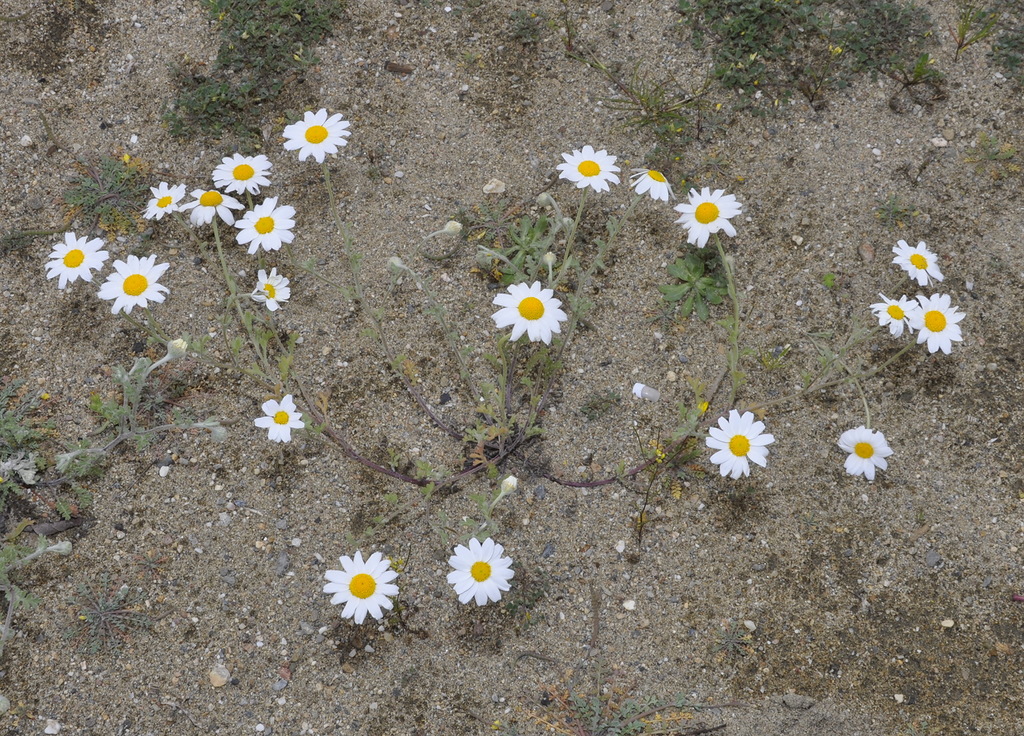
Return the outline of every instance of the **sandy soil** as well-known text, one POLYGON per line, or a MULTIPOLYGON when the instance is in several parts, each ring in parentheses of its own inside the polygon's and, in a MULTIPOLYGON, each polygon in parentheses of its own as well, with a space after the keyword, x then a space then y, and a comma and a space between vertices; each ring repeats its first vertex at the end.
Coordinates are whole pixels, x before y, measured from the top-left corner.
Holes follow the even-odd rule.
MULTIPOLYGON (((744 295, 745 403, 789 393, 816 358, 808 333, 846 330, 877 296, 919 292, 889 261, 895 240, 925 241, 942 256, 943 291, 965 312, 964 339, 948 357, 917 350, 865 385, 875 425, 896 451, 874 484, 845 474, 836 438, 864 421, 859 396, 848 386, 770 411, 765 421, 776 438, 767 468, 738 483, 720 478, 704 452, 677 495, 659 491, 637 538, 643 482, 580 490, 541 477, 589 480, 642 460, 640 443, 670 434, 679 401, 693 402, 686 377, 711 383, 724 363, 725 332, 711 321, 658 322, 666 264, 688 248, 668 206, 644 202, 590 295, 596 306, 572 345, 541 439, 502 468, 520 477, 519 491, 499 507, 497 538, 515 559, 514 611, 460 606, 445 581, 449 549, 438 529, 476 511, 470 496, 492 488, 480 477, 425 502, 416 489, 360 469, 320 436, 301 434, 281 451, 251 424, 266 396, 253 385, 182 360, 173 375, 190 382, 187 410, 238 420, 221 446, 196 433, 172 434, 142 453, 124 451, 90 487, 97 501, 86 524, 64 536, 74 542, 74 554, 35 566, 19 579, 44 601, 18 617, 1 666, 12 712, 0 717, 0 733, 40 734, 52 718, 65 734, 448 734, 569 730, 556 695, 603 687, 608 698, 686 696, 706 707, 678 729, 723 726, 722 734, 1023 734, 1024 608, 1010 597, 1023 590, 1022 553, 1020 238, 1024 227, 1020 173, 995 178, 972 163, 980 131, 1021 147, 1022 91, 997 75, 981 43, 955 63, 948 35, 939 31, 932 49, 948 79, 946 100, 893 112, 891 82, 862 78, 814 111, 800 97, 763 116, 737 114, 671 166, 672 182, 729 189, 745 206, 729 245, 744 295), (67 640, 77 586, 103 577, 141 589, 156 623, 115 652, 85 655, 67 640), (377 625, 353 626, 321 594, 324 572, 357 546, 401 561, 399 612, 377 625), (717 651, 724 627, 747 620, 756 627, 743 655, 717 651), (893 193, 917 212, 897 229, 886 228, 873 209, 893 193), (623 396, 604 416, 588 421, 580 407, 606 390, 623 396), (793 346, 781 368, 767 371, 758 356, 784 344, 793 346), (635 380, 660 388, 660 403, 639 402, 628 394, 635 380), (208 674, 220 664, 231 673, 228 684, 214 688, 208 674)), ((511 33, 512 10, 561 14, 558 3, 367 2, 352 3, 312 69, 265 122, 276 196, 298 208, 295 249, 338 283, 351 280, 315 164, 299 162, 280 145, 286 110, 326 107, 352 120, 351 144, 329 165, 360 252, 370 304, 382 310, 390 338, 412 360, 424 394, 451 422, 467 423, 472 405, 420 293, 408 281, 393 288, 384 266, 393 254, 429 277, 468 346, 473 372, 486 377, 494 286, 477 272, 471 243, 440 264, 422 257, 419 240, 461 211, 494 199, 482 187, 497 177, 511 203, 529 203, 548 183, 563 152, 589 144, 617 155, 624 170, 642 164, 656 141, 607 108, 614 90, 602 75, 567 56, 558 28, 544 24, 541 42, 524 46, 511 33), (387 61, 410 65, 411 75, 387 72, 387 61)), ((175 93, 168 66, 183 57, 213 62, 218 31, 197 3, 27 2, 0 12, 32 11, 32 22, 8 25, 0 42, 0 224, 3 230, 56 227, 76 158, 127 154, 195 188, 237 143, 171 139, 159 120, 175 93)), ((88 395, 110 391, 109 366, 133 360, 141 336, 82 283, 59 293, 42 268, 55 237, 43 237, 0 258, 0 376, 25 379, 51 396, 45 411, 69 443, 95 430, 88 395)), ((433 429, 396 381, 359 311, 331 290, 270 256, 294 281, 280 324, 304 336, 295 371, 315 392, 329 392, 334 423, 372 458, 389 450, 459 468, 465 448, 433 429)), ((670 2, 569 3, 580 35, 603 59, 642 63, 684 82, 704 79, 710 58, 693 47, 670 2)), ((112 256, 155 253, 171 264, 160 320, 177 333, 219 330, 220 281, 187 238, 165 221, 148 233, 110 240, 112 256)), ((589 201, 592 228, 630 201, 623 187, 589 201)), ((900 346, 882 335, 857 356, 866 364, 881 362, 900 346)), ((548 190, 570 211, 579 194, 563 181, 548 190)), ((952 2, 927 3, 941 28, 954 12, 952 2)), ((242 249, 231 252, 232 269, 255 271, 242 249)), ((710 411, 727 411, 721 391, 710 411)))

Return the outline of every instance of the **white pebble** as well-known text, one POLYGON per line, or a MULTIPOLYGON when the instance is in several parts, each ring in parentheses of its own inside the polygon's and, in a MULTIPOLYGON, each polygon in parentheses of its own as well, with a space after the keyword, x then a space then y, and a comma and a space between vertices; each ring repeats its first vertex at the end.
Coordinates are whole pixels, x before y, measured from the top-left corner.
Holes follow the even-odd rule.
POLYGON ((57 721, 53 719, 47 719, 45 728, 43 732, 45 734, 57 734, 61 731, 62 725, 57 721))
POLYGON ((625 540, 619 540, 615 545, 615 549, 619 554, 623 553, 625 548, 626 544, 625 540))
POLYGON ((636 606, 636 601, 631 599, 623 601, 623 606, 626 610, 631 611, 635 610, 636 606))
POLYGON ((24 135, 19 139, 19 144, 23 147, 30 147, 33 145, 33 141, 30 136, 24 135))

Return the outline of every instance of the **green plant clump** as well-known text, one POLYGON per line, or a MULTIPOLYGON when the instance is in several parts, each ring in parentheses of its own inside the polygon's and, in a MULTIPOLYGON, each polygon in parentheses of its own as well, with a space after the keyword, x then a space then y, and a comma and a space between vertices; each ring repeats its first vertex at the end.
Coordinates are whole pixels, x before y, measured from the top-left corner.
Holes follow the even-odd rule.
POLYGON ((119 158, 104 155, 97 166, 79 161, 80 173, 75 177, 70 188, 63 194, 68 211, 68 222, 75 217, 83 218, 90 232, 100 228, 109 233, 126 233, 142 229, 143 222, 139 213, 143 210, 148 192, 146 175, 136 162, 127 157, 119 158))
POLYGON ((219 137, 226 133, 256 137, 264 103, 275 100, 287 86, 297 80, 301 71, 318 61, 311 49, 330 35, 333 25, 341 16, 342 4, 334 0, 205 0, 209 11, 221 24, 221 46, 213 69, 207 74, 197 73, 186 64, 175 71, 181 93, 164 118, 173 135, 180 137, 201 134, 219 137))
POLYGON ((678 283, 658 286, 665 301, 677 304, 682 316, 688 316, 695 311, 700 320, 707 320, 709 316, 708 306, 721 304, 727 292, 724 276, 717 261, 709 262, 714 256, 707 258, 696 252, 690 252, 683 258, 678 258, 667 267, 668 272, 678 283))
POLYGON ((70 604, 77 610, 76 624, 69 632, 69 637, 78 641, 83 652, 94 654, 102 650, 115 650, 120 648, 132 633, 150 628, 154 620, 139 609, 147 597, 141 590, 134 590, 127 586, 112 586, 104 575, 98 585, 83 584, 78 587, 78 595, 70 600, 70 604))

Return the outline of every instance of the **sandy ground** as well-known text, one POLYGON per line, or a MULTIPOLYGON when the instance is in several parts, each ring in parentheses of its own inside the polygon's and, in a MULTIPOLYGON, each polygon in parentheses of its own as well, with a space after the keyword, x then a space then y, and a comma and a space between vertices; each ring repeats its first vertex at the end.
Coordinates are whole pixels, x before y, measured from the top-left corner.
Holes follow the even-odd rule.
MULTIPOLYGON (((890 263, 894 242, 924 240, 941 255, 942 288, 968 316, 950 357, 916 350, 864 385, 875 425, 896 453, 874 483, 846 475, 836 438, 864 421, 860 398, 850 385, 771 410, 764 421, 776 438, 767 467, 741 483, 720 478, 703 452, 676 493, 656 491, 641 538, 635 531, 644 482, 581 490, 542 477, 589 480, 642 460, 641 446, 675 428, 677 401, 693 402, 686 378, 712 382, 724 364, 725 332, 711 321, 658 321, 666 264, 689 247, 668 206, 643 202, 589 295, 596 305, 573 342, 539 441, 504 465, 521 483, 497 511, 498 539, 515 561, 514 608, 460 606, 445 581, 450 549, 441 530, 476 512, 471 496, 493 486, 479 477, 425 502, 416 489, 357 467, 321 436, 302 433, 281 450, 251 424, 267 395, 254 385, 182 360, 170 375, 189 384, 185 409, 237 421, 221 446, 196 433, 172 433, 143 452, 121 451, 91 488, 96 503, 83 527, 67 533, 75 553, 28 569, 18 580, 43 599, 38 609, 18 614, 4 658, 2 690, 12 703, 0 733, 40 734, 53 719, 65 734, 440 734, 573 732, 557 697, 601 688, 608 700, 683 695, 704 707, 672 733, 719 726, 722 734, 1022 734, 1022 604, 1022 512, 1019 260, 1024 218, 1020 173, 995 177, 972 162, 981 131, 1021 147, 1022 91, 997 75, 981 43, 955 63, 948 35, 936 33, 933 52, 948 77, 946 100, 893 111, 891 81, 861 78, 814 111, 799 97, 766 115, 726 114, 723 127, 670 164, 671 182, 729 189, 744 205, 730 241, 744 298, 744 403, 790 394, 816 357, 808 332, 845 334, 876 298, 920 291, 890 263), (141 590, 156 624, 115 651, 84 655, 64 634, 73 629, 75 589, 103 577, 141 590), (353 626, 321 593, 324 572, 357 547, 384 552, 402 566, 398 612, 376 625, 353 626), (875 216, 877 202, 895 193, 916 213, 893 230, 875 216), (723 628, 748 620, 756 627, 742 654, 718 651, 723 628), (608 390, 623 397, 603 417, 585 419, 583 404, 608 390), (628 394, 635 380, 660 388, 660 403, 640 402, 628 394), (793 346, 780 368, 767 370, 759 356, 783 344, 793 346), (220 664, 231 673, 227 684, 214 688, 208 674, 220 664)), ((263 151, 275 163, 272 193, 298 209, 295 252, 340 284, 352 281, 316 166, 282 150, 286 110, 327 107, 352 121, 350 145, 330 164, 343 212, 362 254, 367 294, 395 345, 414 362, 417 385, 448 421, 466 424, 472 404, 420 292, 408 282, 393 287, 384 267, 393 254, 429 277, 467 346, 475 375, 487 377, 495 286, 477 272, 470 242, 443 263, 422 257, 421 239, 461 211, 496 199, 482 188, 500 178, 510 203, 529 203, 548 184, 562 153, 589 144, 616 154, 623 169, 642 165, 656 143, 606 104, 615 91, 604 76, 567 56, 557 25, 544 25, 541 41, 525 46, 511 35, 513 10, 561 14, 557 3, 368 2, 354 2, 302 81, 266 120, 263 151), (387 61, 410 65, 411 75, 387 72, 387 61)), ((217 31, 197 3, 29 2, 0 12, 32 11, 32 22, 7 26, 0 42, 0 224, 3 230, 57 227, 76 158, 128 154, 194 189, 238 143, 171 139, 159 120, 175 93, 168 66, 182 58, 213 62, 217 31), (60 145, 52 149, 41 113, 60 145)), ((110 393, 109 366, 132 361, 141 336, 81 282, 61 293, 43 275, 53 235, 0 257, 0 374, 48 392, 45 412, 68 443, 97 428, 86 407, 91 392, 110 393)), ((292 298, 278 320, 304 337, 294 370, 313 391, 330 393, 333 423, 371 458, 397 452, 458 469, 466 449, 430 426, 390 371, 362 313, 335 292, 293 268, 282 255, 266 259, 292 278, 292 298)), ((670 3, 570 3, 578 32, 604 59, 643 64, 685 83, 706 76, 708 55, 694 50, 670 3)), ((154 253, 171 264, 158 319, 175 333, 217 331, 223 287, 191 242, 165 220, 146 234, 110 239, 111 256, 154 253)), ((630 200, 621 187, 589 201, 590 234, 630 200)), ((902 345, 882 334, 856 355, 863 366, 882 362, 902 345)), ((548 190, 571 212, 579 194, 563 181, 548 190)), ((231 268, 254 276, 254 260, 231 249, 231 268)), ((941 27, 953 15, 952 2, 927 5, 941 27)), ((719 391, 710 412, 728 411, 719 391)))

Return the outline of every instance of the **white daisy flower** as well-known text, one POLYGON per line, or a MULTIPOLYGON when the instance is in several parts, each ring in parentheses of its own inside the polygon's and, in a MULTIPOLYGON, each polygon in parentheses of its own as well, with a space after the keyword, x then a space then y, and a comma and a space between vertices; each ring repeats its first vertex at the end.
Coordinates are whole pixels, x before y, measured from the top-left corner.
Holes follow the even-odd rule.
POLYGON ((292 429, 301 429, 305 427, 301 412, 298 411, 291 394, 284 396, 280 402, 272 399, 263 403, 261 407, 266 416, 260 417, 254 420, 254 424, 258 427, 268 429, 268 438, 275 442, 290 442, 292 429))
POLYGON ((324 161, 326 154, 335 154, 339 148, 348 144, 345 139, 352 133, 348 130, 350 123, 339 113, 329 117, 325 108, 316 112, 306 111, 303 119, 285 127, 282 135, 287 139, 283 146, 287 150, 299 150, 299 160, 303 161, 312 155, 319 164, 324 161))
POLYGON ((256 288, 251 294, 251 298, 258 303, 265 303, 270 312, 276 311, 282 303, 288 300, 290 296, 289 279, 276 273, 276 268, 272 268, 269 276, 262 268, 258 273, 258 283, 256 288))
POLYGON ((221 194, 218 190, 206 190, 198 189, 191 192, 191 196, 196 199, 179 206, 180 211, 192 210, 190 214, 190 222, 195 226, 202 226, 212 222, 215 215, 220 217, 226 224, 231 225, 236 221, 232 210, 239 210, 244 209, 244 205, 236 199, 230 196, 221 194))
POLYGON ((920 308, 918 303, 903 295, 897 300, 892 300, 879 293, 882 302, 870 305, 871 310, 879 321, 880 326, 889 328, 891 335, 899 338, 903 333, 905 325, 911 331, 910 318, 911 314, 920 308))
POLYGON ((939 268, 937 255, 927 248, 926 243, 922 241, 915 247, 909 246, 905 240, 899 240, 893 251, 896 255, 892 262, 906 271, 911 278, 916 280, 919 286, 928 286, 931 278, 940 282, 944 278, 939 268))
POLYGON ((59 277, 58 288, 63 290, 68 283, 81 279, 88 282, 92 282, 92 272, 102 267, 109 255, 107 251, 99 249, 105 244, 100 238, 89 240, 85 237, 78 238, 74 232, 67 232, 63 243, 55 244, 49 256, 47 278, 59 277))
POLYGON ((645 169, 637 169, 631 177, 631 185, 638 195, 648 193, 652 199, 667 202, 674 198, 674 194, 664 175, 660 171, 645 169))
POLYGON ((582 150, 574 150, 571 154, 565 153, 561 154, 566 163, 558 164, 557 168, 561 173, 558 178, 564 178, 576 184, 577 188, 591 187, 595 192, 608 191, 609 187, 608 182, 619 183, 620 179, 614 172, 619 172, 620 168, 614 165, 617 157, 607 154, 606 150, 595 151, 590 145, 585 145, 582 150))
POLYGON ((845 469, 849 475, 864 475, 869 481, 874 480, 876 468, 883 470, 888 469, 886 458, 894 454, 881 432, 869 429, 863 426, 843 432, 838 441, 839 447, 844 451, 850 453, 845 462, 845 469))
POLYGON ((462 544, 455 547, 453 556, 449 557, 449 564, 454 570, 448 574, 447 580, 458 596, 460 603, 467 603, 474 598, 477 605, 482 606, 491 601, 498 602, 501 598, 501 592, 510 590, 509 580, 514 576, 511 558, 503 556, 504 548, 488 537, 482 544, 475 538, 470 538, 468 548, 462 544))
POLYGON ((221 164, 217 166, 213 172, 212 177, 216 187, 223 189, 227 192, 258 194, 261 187, 269 185, 270 181, 267 175, 273 165, 265 155, 252 156, 246 156, 236 153, 229 157, 224 157, 221 164))
POLYGON ((503 307, 492 315, 498 329, 513 326, 511 339, 516 341, 525 331, 531 341, 542 341, 546 344, 550 344, 553 333, 560 333, 560 322, 568 319, 566 313, 560 309, 561 301, 553 297, 553 289, 542 289, 540 281, 536 281, 530 286, 523 284, 513 284, 508 287, 508 293, 499 294, 493 300, 493 304, 503 307))
POLYGON ((765 427, 764 422, 756 421, 753 413, 748 411, 741 416, 736 410, 731 410, 728 419, 722 416, 719 420, 719 427, 710 427, 706 444, 709 448, 720 450, 711 457, 711 462, 720 466, 721 475, 736 479, 750 474, 748 459, 765 468, 768 451, 765 447, 775 441, 772 434, 762 434, 765 427))
POLYGON ((354 559, 344 556, 339 559, 343 570, 327 570, 324 577, 329 581, 323 588, 323 592, 334 594, 329 603, 335 605, 345 603, 341 615, 345 618, 353 618, 356 624, 362 624, 368 613, 376 620, 383 618, 383 609, 393 609, 392 597, 398 595, 399 589, 392 581, 399 576, 397 572, 390 569, 390 560, 385 559, 380 552, 375 552, 364 562, 360 551, 356 551, 354 559))
POLYGON ((248 254, 255 254, 261 246, 266 251, 279 250, 283 243, 293 242, 294 234, 290 231, 294 224, 295 209, 290 206, 277 207, 278 197, 269 198, 246 213, 234 226, 241 229, 236 238, 240 245, 249 243, 248 254))
POLYGON ((912 329, 919 330, 917 344, 926 342, 930 354, 940 350, 945 354, 950 354, 953 341, 962 341, 961 329, 958 323, 966 316, 951 305, 950 295, 938 294, 930 297, 916 296, 921 307, 911 315, 909 325, 912 329))
POLYGON ((739 214, 742 208, 733 195, 726 195, 723 190, 715 190, 713 193, 705 186, 699 194, 694 188, 689 191, 689 202, 677 204, 674 208, 682 216, 674 222, 682 225, 688 232, 687 242, 701 248, 705 247, 711 234, 721 231, 734 238, 737 232, 729 220, 739 214))
POLYGON ((182 184, 171 187, 165 182, 161 182, 158 186, 149 188, 153 196, 149 201, 147 208, 143 214, 143 218, 160 220, 165 214, 179 210, 178 203, 185 194, 186 185, 182 184))
POLYGON ((114 301, 111 312, 115 314, 121 311, 129 314, 135 306, 146 309, 150 301, 161 303, 165 300, 166 287, 157 282, 169 267, 168 263, 156 264, 156 254, 141 259, 133 255, 128 255, 126 261, 115 260, 113 264, 115 272, 110 274, 98 293, 100 298, 114 301))

